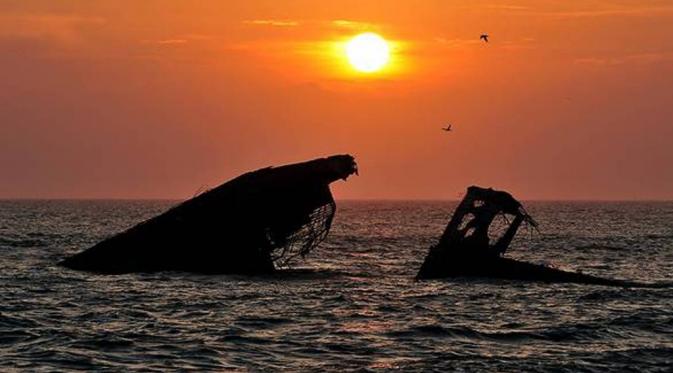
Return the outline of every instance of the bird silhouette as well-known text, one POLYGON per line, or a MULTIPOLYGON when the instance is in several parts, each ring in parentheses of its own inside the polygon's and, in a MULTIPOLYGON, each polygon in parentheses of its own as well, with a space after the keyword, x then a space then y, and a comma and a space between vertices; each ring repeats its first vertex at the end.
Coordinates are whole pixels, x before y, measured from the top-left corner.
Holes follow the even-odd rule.
POLYGON ((452 125, 450 124, 446 127, 441 129, 448 132, 452 131, 452 125))
POLYGON ((484 34, 480 35, 480 40, 484 40, 487 44, 489 42, 488 37, 489 39, 489 35, 487 34, 484 34))

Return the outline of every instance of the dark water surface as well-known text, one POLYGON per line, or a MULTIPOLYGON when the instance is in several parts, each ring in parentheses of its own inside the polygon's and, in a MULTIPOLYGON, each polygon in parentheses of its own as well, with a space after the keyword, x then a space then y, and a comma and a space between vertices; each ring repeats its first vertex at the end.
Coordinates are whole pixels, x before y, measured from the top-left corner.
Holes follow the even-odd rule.
MULTIPOLYGON (((428 248, 439 237, 455 204, 448 202, 341 202, 330 238, 300 266, 311 269, 272 277, 206 276, 181 273, 136 274, 116 276, 100 276, 63 269, 55 265, 60 259, 167 208, 172 202, 149 201, 0 201, 0 371, 126 370, 167 371, 173 370, 306 371, 338 370, 469 371, 671 371, 673 363, 673 286, 657 289, 627 289, 568 284, 553 285, 489 280, 413 281, 428 248)), ((673 203, 532 203, 527 204, 528 210, 541 223, 541 235, 520 235, 509 255, 597 275, 653 282, 671 282, 673 271, 673 203)))

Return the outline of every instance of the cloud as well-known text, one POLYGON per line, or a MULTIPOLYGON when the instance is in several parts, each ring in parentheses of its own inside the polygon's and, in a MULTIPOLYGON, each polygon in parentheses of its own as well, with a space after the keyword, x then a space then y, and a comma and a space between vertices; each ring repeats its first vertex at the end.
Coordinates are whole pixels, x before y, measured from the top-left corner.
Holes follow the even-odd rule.
POLYGON ((434 37, 434 41, 447 47, 457 47, 461 46, 478 44, 481 42, 478 38, 468 39, 459 39, 457 38, 449 39, 442 37, 434 37))
POLYGON ((298 21, 290 20, 265 19, 264 19, 258 19, 254 20, 247 20, 243 21, 244 24, 255 25, 265 26, 284 27, 294 27, 300 24, 298 21))
POLYGON ((527 38, 522 38, 518 40, 511 40, 503 41, 501 47, 503 49, 515 50, 518 49, 529 49, 533 48, 535 43, 536 43, 536 39, 531 37, 525 37, 527 38))
POLYGON ((84 17, 72 15, 54 14, 48 14, 0 14, 0 37, 13 38, 38 39, 47 39, 70 43, 81 40, 83 36, 85 28, 95 27, 105 24, 106 20, 100 17, 84 17))
POLYGON ((483 6, 486 8, 494 9, 507 10, 511 10, 515 11, 522 10, 526 10, 530 9, 530 7, 518 5, 498 4, 488 4, 483 6))
POLYGON ((141 43, 146 44, 153 44, 163 46, 176 46, 191 43, 205 42, 219 38, 217 35, 193 34, 182 34, 168 37, 164 39, 147 39, 141 40, 141 43))
POLYGON ((652 16, 664 13, 673 13, 673 6, 664 6, 660 7, 642 7, 624 8, 602 9, 590 10, 568 11, 529 11, 521 12, 520 14, 540 16, 546 16, 562 18, 604 17, 607 16, 652 16))
POLYGON ((164 40, 159 40, 155 42, 158 44, 166 45, 177 44, 184 44, 188 42, 186 39, 166 39, 164 40))
POLYGON ((375 31, 380 29, 381 25, 363 21, 344 19, 323 20, 315 19, 303 19, 299 20, 287 19, 254 19, 242 21, 244 25, 290 28, 294 28, 306 30, 307 32, 328 31, 348 32, 367 31, 375 31))
POLYGON ((331 25, 340 28, 352 30, 362 30, 375 28, 373 24, 366 22, 357 21, 341 19, 331 20, 331 25))
POLYGON ((584 57, 575 59, 575 64, 594 66, 611 66, 627 64, 647 64, 673 60, 673 52, 655 52, 651 53, 644 53, 607 57, 584 57))
MULTIPOLYGON (((536 42, 536 39, 528 37, 526 38, 522 38, 518 40, 491 41, 491 46, 506 49, 525 49, 532 48, 534 43, 536 42)), ((476 36, 474 38, 466 39, 461 39, 457 38, 449 39, 442 37, 435 37, 434 41, 446 47, 450 48, 476 45, 485 43, 476 36)))

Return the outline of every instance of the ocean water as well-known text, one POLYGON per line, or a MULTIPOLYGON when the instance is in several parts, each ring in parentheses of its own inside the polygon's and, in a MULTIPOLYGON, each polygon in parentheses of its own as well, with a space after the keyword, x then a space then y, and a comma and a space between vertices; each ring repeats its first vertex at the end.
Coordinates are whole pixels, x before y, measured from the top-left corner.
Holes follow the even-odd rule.
MULTIPOLYGON (((673 364, 673 285, 655 289, 531 283, 483 279, 417 281, 413 279, 430 246, 438 239, 456 203, 452 202, 387 202, 341 201, 329 239, 297 266, 301 269, 269 277, 209 276, 181 273, 134 274, 106 277, 57 267, 56 262, 173 205, 168 201, 0 201, 0 371, 137 370, 164 372, 173 370, 224 371, 503 371, 671 371, 673 364)), ((602 276, 673 284, 673 203, 531 202, 525 206, 541 225, 540 234, 521 234, 507 254, 511 256, 602 276)))

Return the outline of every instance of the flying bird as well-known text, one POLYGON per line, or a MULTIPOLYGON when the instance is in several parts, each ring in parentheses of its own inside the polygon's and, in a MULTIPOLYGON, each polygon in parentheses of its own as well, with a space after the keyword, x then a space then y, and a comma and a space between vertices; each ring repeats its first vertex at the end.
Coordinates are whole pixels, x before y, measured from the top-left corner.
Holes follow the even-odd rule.
POLYGON ((448 132, 452 131, 452 125, 450 124, 446 127, 441 129, 448 132))
POLYGON ((487 34, 484 34, 480 35, 480 40, 484 40, 487 44, 489 42, 488 37, 489 39, 489 35, 487 34))

